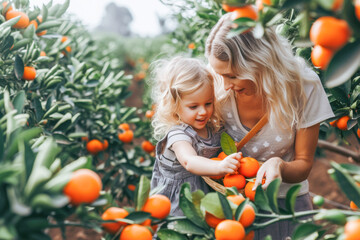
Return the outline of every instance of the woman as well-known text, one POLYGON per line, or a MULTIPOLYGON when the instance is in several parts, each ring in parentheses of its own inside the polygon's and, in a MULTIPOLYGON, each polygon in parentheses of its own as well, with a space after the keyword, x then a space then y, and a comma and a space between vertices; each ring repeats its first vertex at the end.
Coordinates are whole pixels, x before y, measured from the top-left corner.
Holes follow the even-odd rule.
MULTIPOLYGON (((334 115, 332 111, 325 92, 317 75, 307 66, 303 60, 294 56, 287 40, 280 37, 271 29, 266 30, 266 34, 261 39, 256 39, 251 31, 229 38, 227 36, 232 27, 231 12, 221 18, 211 31, 206 43, 206 55, 212 68, 216 73, 220 82, 223 86, 217 97, 222 98, 223 114, 226 124, 226 131, 237 141, 241 140, 248 132, 265 114, 269 121, 241 150, 244 156, 249 156, 263 162, 258 172, 254 189, 266 177, 263 187, 265 190, 270 182, 279 177, 282 181, 279 192, 279 206, 285 208, 285 199, 287 190, 294 184, 300 183, 301 187, 297 197, 295 209, 299 211, 312 209, 307 178, 311 170, 317 143, 320 123, 334 115)), ((289 220, 284 222, 278 222, 256 232, 255 239, 262 239, 269 234, 275 239, 285 239, 290 236, 294 226, 289 220)))

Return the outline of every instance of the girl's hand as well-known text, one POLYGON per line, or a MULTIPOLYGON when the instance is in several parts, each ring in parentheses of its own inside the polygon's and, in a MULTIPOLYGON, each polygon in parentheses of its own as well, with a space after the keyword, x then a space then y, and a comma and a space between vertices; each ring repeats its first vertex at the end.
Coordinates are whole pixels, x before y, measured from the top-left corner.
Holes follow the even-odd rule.
POLYGON ((277 157, 274 157, 269 159, 263 164, 262 165, 258 171, 253 189, 254 190, 256 190, 257 186, 262 183, 262 179, 266 177, 265 183, 262 186, 263 189, 266 189, 271 182, 272 181, 277 178, 283 179, 282 178, 281 173, 281 169, 284 163, 284 162, 281 158, 277 157))
POLYGON ((218 165, 219 175, 222 175, 231 174, 237 171, 237 170, 240 166, 240 161, 242 157, 242 154, 240 153, 233 153, 221 161, 218 162, 218 165))

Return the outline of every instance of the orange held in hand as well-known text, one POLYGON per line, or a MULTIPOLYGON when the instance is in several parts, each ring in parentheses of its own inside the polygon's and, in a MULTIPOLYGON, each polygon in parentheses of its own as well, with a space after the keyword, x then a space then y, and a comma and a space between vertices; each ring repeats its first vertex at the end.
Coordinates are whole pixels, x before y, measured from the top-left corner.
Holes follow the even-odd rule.
MULTIPOLYGON (((109 207, 101 216, 103 220, 113 220, 121 218, 124 218, 129 214, 125 209, 116 207, 109 207)), ((119 222, 109 223, 103 223, 102 225, 105 230, 110 233, 113 234, 117 233, 117 231, 123 226, 128 224, 125 222, 117 221, 119 222)))
POLYGON ((100 192, 102 188, 102 183, 100 178, 97 173, 91 170, 87 169, 80 169, 74 172, 73 172, 72 176, 70 180, 64 188, 63 193, 70 198, 70 202, 74 205, 79 205, 83 203, 91 203, 97 199, 100 195, 100 192))
POLYGON ((24 68, 24 72, 22 78, 23 80, 30 81, 34 80, 36 77, 36 71, 34 67, 25 66, 24 68))
POLYGON ((142 210, 151 214, 152 217, 162 219, 167 217, 170 212, 171 208, 171 203, 168 197, 159 194, 155 194, 155 195, 149 197, 144 205, 142 210))
POLYGON ((224 152, 220 152, 222 153, 219 153, 218 158, 222 159, 221 160, 225 159, 228 155, 227 156, 224 152))
POLYGON ((227 174, 224 178, 223 182, 225 187, 235 187, 239 190, 245 187, 246 181, 245 177, 243 175, 239 174, 227 174))
POLYGON ((215 230, 215 236, 216 240, 243 240, 245 236, 245 232, 244 228, 240 222, 233 220, 225 220, 220 223, 217 226, 215 230))
POLYGON ((255 199, 255 195, 256 191, 253 191, 252 188, 253 188, 255 183, 251 181, 250 181, 246 184, 245 189, 245 196, 249 198, 252 201, 256 200, 255 199))
POLYGON ((133 240, 137 239, 146 240, 152 240, 152 235, 150 231, 147 227, 136 224, 132 224, 125 227, 121 233, 119 240, 133 240))
POLYGON ((255 177, 260 167, 260 166, 259 162, 255 159, 250 157, 245 157, 240 160, 240 166, 239 170, 238 170, 240 174, 247 178, 250 178, 255 177))

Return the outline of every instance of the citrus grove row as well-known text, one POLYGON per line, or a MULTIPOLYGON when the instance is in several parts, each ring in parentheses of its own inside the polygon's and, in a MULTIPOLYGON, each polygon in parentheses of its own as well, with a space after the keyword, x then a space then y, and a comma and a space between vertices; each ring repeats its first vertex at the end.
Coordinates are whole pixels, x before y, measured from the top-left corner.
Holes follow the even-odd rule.
MULTIPOLYGON (((0 10, 0 184, 0 236, 4 239, 51 239, 52 229, 60 229, 64 237, 70 227, 90 228, 106 239, 173 239, 253 239, 255 230, 284 219, 296 219, 307 217, 309 221, 300 223, 291 239, 303 239, 307 237, 356 239, 359 234, 360 224, 358 206, 360 206, 359 169, 356 165, 331 163, 330 175, 351 201, 352 210, 321 209, 322 201, 314 201, 320 209, 304 212, 294 212, 295 198, 300 186, 291 187, 286 197, 286 209, 279 209, 276 199, 281 181, 274 180, 265 191, 259 186, 253 191, 254 180, 261 163, 250 157, 243 157, 237 174, 212 177, 212 181, 219 184, 226 190, 222 193, 216 191, 205 194, 201 191, 191 192, 189 184, 183 184, 180 194, 180 205, 185 217, 170 217, 171 202, 168 198, 157 193, 162 189, 150 189, 150 181, 155 153, 155 142, 152 137, 151 120, 156 110, 150 99, 150 88, 144 89, 144 80, 148 77, 149 64, 159 52, 185 53, 192 56, 203 56, 206 37, 211 28, 224 13, 233 11, 234 35, 251 30, 260 38, 265 27, 276 27, 277 32, 290 40, 296 53, 310 63, 322 79, 336 117, 322 124, 320 137, 326 138, 334 132, 341 143, 352 137, 360 138, 359 106, 360 2, 350 0, 338 1, 274 0, 182 1, 182 9, 171 5, 179 26, 171 34, 149 41, 144 48, 144 39, 129 41, 108 36, 95 38, 79 23, 66 14, 70 1, 59 4, 48 3, 40 7, 31 5, 29 0, 1 1, 0 10), (144 90, 140 106, 129 106, 126 102, 131 96, 130 86, 144 90)), ((223 152, 212 159, 220 161, 234 151, 234 142, 222 141, 223 152)))

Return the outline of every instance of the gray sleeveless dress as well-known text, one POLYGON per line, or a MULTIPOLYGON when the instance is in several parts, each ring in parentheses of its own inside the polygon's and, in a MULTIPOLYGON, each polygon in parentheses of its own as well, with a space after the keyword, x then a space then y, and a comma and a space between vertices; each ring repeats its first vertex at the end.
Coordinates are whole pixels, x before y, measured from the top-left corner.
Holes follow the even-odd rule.
POLYGON ((175 153, 171 150, 172 144, 178 141, 186 141, 190 142, 198 155, 209 158, 214 157, 221 150, 220 142, 221 132, 213 133, 208 129, 208 138, 201 138, 191 126, 183 124, 184 125, 177 125, 171 128, 167 135, 160 141, 158 143, 156 147, 156 157, 151 182, 151 187, 152 189, 158 186, 165 186, 159 193, 168 197, 171 201, 171 210, 170 215, 175 216, 182 216, 184 215, 179 206, 179 198, 181 186, 183 183, 188 182, 191 187, 191 191, 202 190, 205 194, 209 192, 209 187, 200 176, 188 172, 180 163, 177 159, 175 153))

